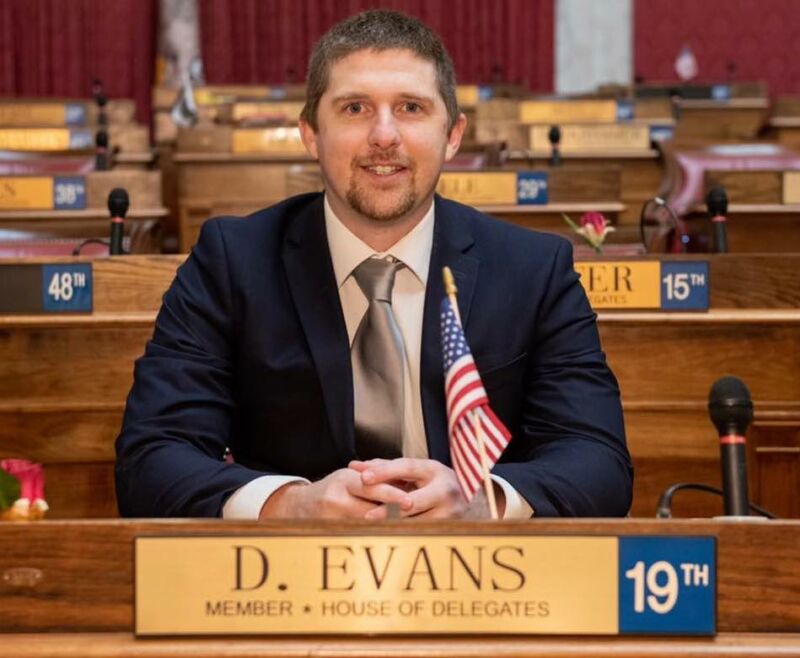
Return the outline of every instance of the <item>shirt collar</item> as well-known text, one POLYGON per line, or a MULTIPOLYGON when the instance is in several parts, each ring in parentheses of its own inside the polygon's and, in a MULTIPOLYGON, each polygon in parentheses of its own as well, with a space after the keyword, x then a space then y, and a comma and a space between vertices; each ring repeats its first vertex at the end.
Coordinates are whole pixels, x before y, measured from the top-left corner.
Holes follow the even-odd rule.
POLYGON ((385 252, 377 252, 353 234, 335 214, 325 195, 324 204, 325 226, 337 287, 340 288, 356 267, 366 259, 376 255, 380 257, 390 255, 399 260, 426 286, 433 240, 434 216, 434 203, 419 223, 407 234, 385 252))

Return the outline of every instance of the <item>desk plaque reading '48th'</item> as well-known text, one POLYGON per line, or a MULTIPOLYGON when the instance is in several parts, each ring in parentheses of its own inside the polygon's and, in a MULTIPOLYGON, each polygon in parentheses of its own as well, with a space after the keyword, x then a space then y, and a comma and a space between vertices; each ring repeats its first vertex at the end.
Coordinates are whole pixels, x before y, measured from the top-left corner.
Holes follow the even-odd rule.
POLYGON ((137 635, 370 634, 715 634, 716 622, 716 546, 714 537, 493 536, 335 536, 141 537, 135 545, 136 584, 135 625, 137 635))

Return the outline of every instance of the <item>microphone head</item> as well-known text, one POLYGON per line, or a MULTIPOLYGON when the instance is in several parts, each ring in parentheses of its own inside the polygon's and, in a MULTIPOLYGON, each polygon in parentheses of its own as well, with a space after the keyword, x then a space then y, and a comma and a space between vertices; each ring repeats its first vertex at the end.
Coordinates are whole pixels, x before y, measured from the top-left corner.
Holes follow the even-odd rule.
POLYGON ((714 185, 709 191, 706 198, 706 203, 708 211, 712 216, 723 216, 727 215, 728 205, 728 198, 725 188, 720 185, 714 185))
POLYGON ((96 134, 95 139, 95 143, 97 148, 108 148, 109 142, 109 137, 107 131, 100 129, 96 134))
POLYGON ((108 209, 112 217, 126 218, 125 217, 129 208, 129 197, 127 191, 123 188, 114 188, 110 193, 108 199, 108 209))
POLYGON ((753 418, 753 405, 749 390, 741 380, 732 376, 725 376, 715 382, 710 389, 708 406, 711 420, 721 436, 732 434, 743 436, 753 418))
POLYGON ((561 131, 559 125, 554 125, 549 129, 548 136, 549 142, 553 145, 559 145, 561 138, 561 131))

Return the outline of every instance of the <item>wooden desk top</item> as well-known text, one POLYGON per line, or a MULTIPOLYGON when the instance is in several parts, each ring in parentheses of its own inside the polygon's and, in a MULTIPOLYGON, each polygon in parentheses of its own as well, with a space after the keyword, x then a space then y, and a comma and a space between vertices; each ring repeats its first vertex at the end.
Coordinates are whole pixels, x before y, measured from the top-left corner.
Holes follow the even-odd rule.
POLYGON ((342 639, 326 637, 307 638, 243 639, 194 638, 138 640, 128 633, 48 633, 44 634, 7 634, 2 637, 4 658, 128 658, 214 658, 256 656, 266 658, 342 658, 349 657, 410 658, 476 658, 482 656, 501 658, 545 657, 552 658, 666 658, 732 656, 751 658, 769 657, 800 658, 800 637, 793 634, 722 633, 713 638, 690 638, 674 639, 652 638, 519 638, 477 637, 384 639, 376 638, 342 639))

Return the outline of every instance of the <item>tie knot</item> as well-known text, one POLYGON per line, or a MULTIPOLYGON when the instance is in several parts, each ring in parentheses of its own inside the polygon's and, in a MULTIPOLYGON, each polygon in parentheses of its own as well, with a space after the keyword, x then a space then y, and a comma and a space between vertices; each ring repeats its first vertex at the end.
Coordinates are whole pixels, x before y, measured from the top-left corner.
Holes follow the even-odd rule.
POLYGON ((404 265, 399 261, 388 259, 368 258, 355 268, 353 274, 360 288, 369 301, 377 300, 391 303, 391 295, 396 272, 404 265))

